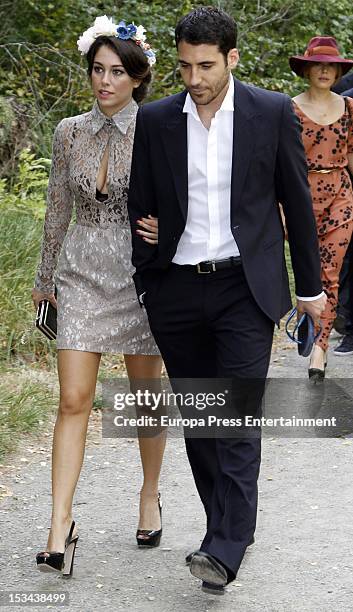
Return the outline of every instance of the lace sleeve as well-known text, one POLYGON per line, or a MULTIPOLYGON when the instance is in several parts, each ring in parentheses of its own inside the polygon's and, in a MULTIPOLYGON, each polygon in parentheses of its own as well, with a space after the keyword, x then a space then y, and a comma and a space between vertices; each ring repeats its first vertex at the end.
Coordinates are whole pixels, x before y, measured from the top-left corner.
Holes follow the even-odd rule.
POLYGON ((45 293, 54 293, 54 274, 59 254, 71 219, 73 207, 73 197, 70 189, 67 156, 69 136, 69 122, 64 119, 58 125, 54 133, 52 157, 52 163, 48 185, 47 204, 40 260, 35 281, 35 288, 45 293))

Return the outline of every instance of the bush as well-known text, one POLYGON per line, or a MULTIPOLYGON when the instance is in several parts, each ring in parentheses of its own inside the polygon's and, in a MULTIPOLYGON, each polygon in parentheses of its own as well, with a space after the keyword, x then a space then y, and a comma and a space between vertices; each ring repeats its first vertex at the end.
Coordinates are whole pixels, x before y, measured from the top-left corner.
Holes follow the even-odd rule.
POLYGON ((16 355, 31 360, 43 358, 52 354, 49 342, 34 327, 35 314, 31 298, 31 292, 39 255, 45 206, 45 188, 47 184, 49 162, 45 159, 37 159, 26 149, 21 153, 19 170, 13 190, 9 193, 4 179, 0 181, 0 238, 2 246, 0 257, 1 278, 0 287, 0 360, 7 360, 16 355))

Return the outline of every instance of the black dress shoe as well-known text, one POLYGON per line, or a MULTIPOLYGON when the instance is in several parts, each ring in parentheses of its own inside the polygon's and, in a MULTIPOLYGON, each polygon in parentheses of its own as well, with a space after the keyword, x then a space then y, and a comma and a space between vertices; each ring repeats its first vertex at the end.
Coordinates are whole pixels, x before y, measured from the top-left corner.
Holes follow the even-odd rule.
MULTIPOLYGON (((190 553, 185 557, 185 562, 186 566, 189 566, 192 558, 195 553, 195 552, 199 552, 198 551, 194 551, 190 553)), ((255 540, 253 536, 252 537, 248 545, 248 547, 249 547, 255 543, 255 540)))
POLYGON ((205 552, 198 551, 193 554, 190 565, 190 571, 192 575, 211 585, 221 586, 223 587, 227 584, 229 579, 227 571, 224 566, 211 555, 205 552))
POLYGON ((198 552, 199 551, 194 551, 190 553, 185 557, 185 562, 186 566, 189 566, 191 562, 191 560, 193 556, 196 553, 194 552, 198 552))

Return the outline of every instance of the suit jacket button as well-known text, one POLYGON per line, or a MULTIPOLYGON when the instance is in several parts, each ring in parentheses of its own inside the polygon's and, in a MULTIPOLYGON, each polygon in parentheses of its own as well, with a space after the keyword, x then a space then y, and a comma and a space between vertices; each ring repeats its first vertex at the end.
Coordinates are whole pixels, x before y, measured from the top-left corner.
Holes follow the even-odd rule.
POLYGON ((235 230, 239 229, 240 226, 238 225, 234 226, 233 227, 234 231, 235 230))

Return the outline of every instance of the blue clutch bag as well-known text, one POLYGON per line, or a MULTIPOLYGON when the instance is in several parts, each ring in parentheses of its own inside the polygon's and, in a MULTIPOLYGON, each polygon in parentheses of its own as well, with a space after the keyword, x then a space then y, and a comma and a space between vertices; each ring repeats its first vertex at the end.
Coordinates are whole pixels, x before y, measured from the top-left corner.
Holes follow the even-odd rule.
POLYGON ((286 322, 286 326, 285 327, 287 335, 291 341, 297 343, 299 355, 306 357, 310 355, 315 340, 319 337, 322 328, 320 327, 318 332, 315 336, 315 326, 311 316, 305 313, 297 321, 293 331, 290 331, 289 326, 290 323, 297 313, 297 309, 295 307, 291 312, 286 322))

